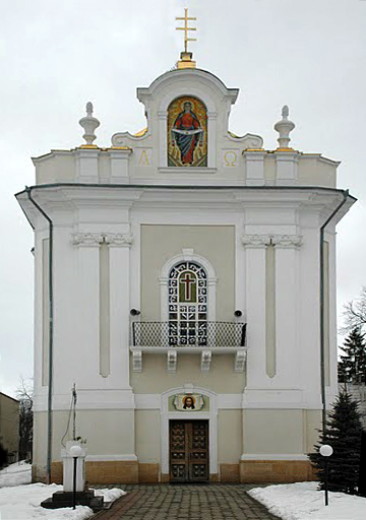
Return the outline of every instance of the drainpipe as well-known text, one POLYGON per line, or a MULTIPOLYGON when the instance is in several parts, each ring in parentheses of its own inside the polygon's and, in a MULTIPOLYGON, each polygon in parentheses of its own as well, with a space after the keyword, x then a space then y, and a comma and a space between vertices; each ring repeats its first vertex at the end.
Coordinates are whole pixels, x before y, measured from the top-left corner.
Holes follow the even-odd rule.
POLYGON ((50 217, 46 213, 32 197, 31 193, 33 188, 26 187, 26 192, 29 200, 37 209, 48 222, 49 226, 49 256, 48 260, 49 274, 48 297, 49 297, 49 315, 48 319, 49 325, 49 359, 48 382, 48 396, 47 419, 47 464, 46 468, 47 474, 47 483, 51 484, 52 442, 52 398, 53 376, 53 223, 50 217))
POLYGON ((322 410, 322 429, 324 434, 326 434, 326 416, 327 412, 326 407, 325 362, 325 345, 324 340, 325 318, 325 301, 324 278, 324 233, 326 227, 346 202, 349 195, 349 190, 342 190, 343 200, 342 200, 320 228, 320 351, 321 373, 321 388, 322 410))

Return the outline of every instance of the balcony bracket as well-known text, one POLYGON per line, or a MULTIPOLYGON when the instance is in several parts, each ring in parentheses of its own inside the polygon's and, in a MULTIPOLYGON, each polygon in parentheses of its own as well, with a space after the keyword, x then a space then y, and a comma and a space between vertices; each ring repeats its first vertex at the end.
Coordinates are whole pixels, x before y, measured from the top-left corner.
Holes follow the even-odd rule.
POLYGON ((170 348, 167 353, 167 372, 170 373, 176 373, 177 363, 177 351, 175 350, 171 350, 170 348))
POLYGON ((203 350, 201 354, 201 371, 204 372, 209 372, 210 370, 212 356, 212 352, 209 350, 203 350))
POLYGON ((133 366, 133 372, 137 373, 141 373, 142 371, 142 351, 140 350, 135 350, 132 352, 133 366))
POLYGON ((236 353, 235 360, 234 371, 237 372, 244 372, 246 361, 246 349, 242 348, 243 349, 238 349, 236 353))

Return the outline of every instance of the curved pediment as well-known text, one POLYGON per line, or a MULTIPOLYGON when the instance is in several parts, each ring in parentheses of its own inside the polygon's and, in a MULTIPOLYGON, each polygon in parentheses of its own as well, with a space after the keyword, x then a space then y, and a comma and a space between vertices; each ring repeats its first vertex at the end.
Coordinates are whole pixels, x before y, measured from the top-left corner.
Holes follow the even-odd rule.
MULTIPOLYGON (((150 99, 158 96, 166 101, 159 105, 160 110, 168 109, 167 107, 172 100, 168 93, 176 92, 176 97, 181 94, 181 89, 183 85, 185 90, 189 84, 197 91, 202 92, 207 90, 207 93, 214 97, 222 98, 223 97, 229 100, 230 104, 234 104, 240 90, 236 88, 227 88, 223 82, 215 75, 205 70, 195 69, 177 69, 164 73, 153 81, 148 88, 137 88, 137 97, 145 106, 149 104, 150 99)), ((214 108, 206 103, 209 110, 214 108)))

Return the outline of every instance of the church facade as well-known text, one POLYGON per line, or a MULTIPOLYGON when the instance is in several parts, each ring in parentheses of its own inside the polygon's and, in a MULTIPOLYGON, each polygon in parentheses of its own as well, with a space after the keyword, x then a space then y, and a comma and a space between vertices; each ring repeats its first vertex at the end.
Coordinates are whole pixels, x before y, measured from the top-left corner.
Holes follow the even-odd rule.
POLYGON ((61 478, 61 446, 69 418, 70 390, 75 382, 77 393, 76 433, 87 441, 86 478, 91 483, 178 482, 212 481, 229 482, 281 482, 311 479, 312 471, 306 456, 318 439, 324 396, 330 403, 337 391, 337 362, 335 288, 335 226, 355 200, 344 191, 336 188, 336 162, 314 153, 306 154, 291 148, 289 135, 295 125, 289 120, 287 106, 275 128, 279 134, 277 150, 265 150, 261 137, 249 133, 240 138, 229 132, 229 113, 239 93, 208 72, 196 68, 187 54, 175 69, 160 76, 147 88, 137 88, 137 97, 146 109, 147 128, 138 134, 116 133, 109 148, 95 146, 94 130, 99 124, 89 103, 86 117, 81 120, 86 144, 71 150, 56 150, 35 159, 36 184, 16 196, 35 232, 35 383, 34 479, 45 479, 48 444, 53 480, 61 478))

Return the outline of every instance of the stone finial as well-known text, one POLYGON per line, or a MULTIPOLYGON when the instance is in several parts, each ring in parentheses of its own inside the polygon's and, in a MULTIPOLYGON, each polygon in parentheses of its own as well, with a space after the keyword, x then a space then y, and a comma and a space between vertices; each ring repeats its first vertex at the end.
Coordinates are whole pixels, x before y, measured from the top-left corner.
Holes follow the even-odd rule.
POLYGON ((274 129, 279 133, 278 143, 279 143, 278 149, 289 148, 290 137, 289 136, 290 132, 295 128, 295 124, 288 119, 289 113, 289 109, 287 105, 284 105, 282 109, 282 119, 274 125, 274 129))
POLYGON ((85 132, 83 136, 87 146, 93 146, 93 143, 96 138, 94 133, 96 128, 100 126, 100 121, 93 116, 93 105, 90 101, 86 105, 86 111, 87 115, 80 120, 79 123, 81 125, 85 132))
POLYGON ((289 113, 289 109, 287 105, 284 105, 282 109, 282 116, 284 119, 288 119, 289 113))

